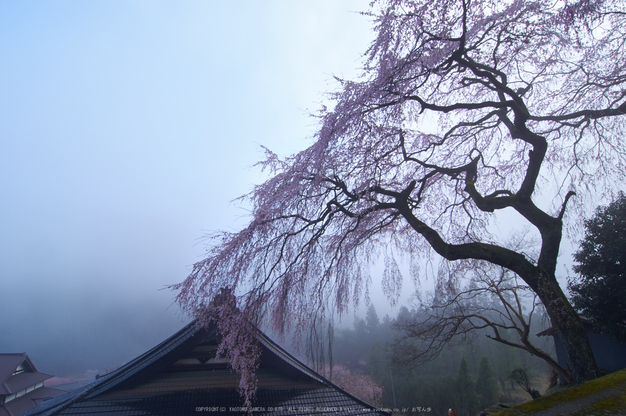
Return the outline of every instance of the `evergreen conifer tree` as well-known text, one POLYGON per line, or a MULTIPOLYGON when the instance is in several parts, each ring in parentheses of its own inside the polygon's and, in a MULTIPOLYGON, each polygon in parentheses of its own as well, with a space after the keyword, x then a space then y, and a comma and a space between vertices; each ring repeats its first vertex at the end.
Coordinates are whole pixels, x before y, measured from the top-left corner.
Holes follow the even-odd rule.
POLYGON ((463 358, 460 364, 455 383, 456 387, 455 396, 453 400, 455 407, 459 409, 459 415, 474 415, 477 413, 479 405, 479 398, 476 392, 476 384, 473 377, 471 375, 467 361, 463 358))
POLYGON ((499 394, 498 384, 492 367, 487 357, 483 357, 480 362, 478 374, 476 382, 476 393, 478 394, 480 406, 483 409, 487 408, 497 402, 499 394))
POLYGON ((609 335, 621 341, 626 341, 626 196, 622 192, 618 199, 607 206, 598 208, 593 218, 585 221, 585 236, 578 251, 573 255, 576 262, 574 269, 578 276, 570 279, 569 286, 574 307, 592 320, 596 330, 609 335))

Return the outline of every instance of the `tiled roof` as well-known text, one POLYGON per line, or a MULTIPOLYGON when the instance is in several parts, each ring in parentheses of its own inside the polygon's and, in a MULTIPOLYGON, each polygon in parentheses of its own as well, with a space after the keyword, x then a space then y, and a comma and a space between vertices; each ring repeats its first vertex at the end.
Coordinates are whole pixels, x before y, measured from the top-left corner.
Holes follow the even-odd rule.
POLYGON ((63 393, 63 391, 57 389, 45 387, 40 387, 1 406, 0 407, 0 416, 22 415, 22 414, 38 405, 44 401, 63 393))
POLYGON ((38 372, 27 354, 23 353, 2 353, 0 356, 0 397, 0 416, 20 415, 39 404, 44 400, 56 396, 63 391, 51 388, 43 387, 43 381, 53 377, 50 375, 38 372), (19 394, 16 398, 16 393, 19 394))
POLYGON ((52 376, 44 373, 36 372, 33 373, 29 372, 25 372, 16 375, 12 377, 3 384, 9 389, 9 394, 17 392, 28 387, 44 381, 48 379, 52 378, 52 376))
POLYGON ((0 353, 0 395, 11 394, 11 391, 6 388, 4 384, 11 378, 16 370, 20 364, 26 360, 31 366, 32 364, 28 356, 24 353, 0 353))
MULTIPOLYGON (((60 411, 55 415, 78 415, 101 414, 130 415, 189 415, 208 414, 231 415, 248 414, 247 409, 242 408, 242 400, 236 389, 218 388, 209 390, 190 390, 152 395, 113 399, 107 398, 81 401, 60 411)), ((311 415, 315 414, 336 415, 374 415, 371 406, 356 402, 339 390, 329 387, 316 388, 269 389, 259 388, 252 408, 253 414, 266 415, 311 415)))
MULTIPOLYGON (((230 369, 226 361, 214 357, 217 340, 215 330, 205 330, 192 322, 162 343, 118 369, 87 386, 48 400, 26 415, 89 415, 93 414, 126 415, 182 415, 203 413, 236 414, 248 414, 241 409, 243 400, 238 391, 239 376, 230 369)), ((323 414, 328 415, 368 415, 377 414, 376 409, 347 393, 306 366, 258 331, 258 339, 262 350, 260 365, 257 371, 258 387, 253 405, 255 414, 289 415, 323 414)))

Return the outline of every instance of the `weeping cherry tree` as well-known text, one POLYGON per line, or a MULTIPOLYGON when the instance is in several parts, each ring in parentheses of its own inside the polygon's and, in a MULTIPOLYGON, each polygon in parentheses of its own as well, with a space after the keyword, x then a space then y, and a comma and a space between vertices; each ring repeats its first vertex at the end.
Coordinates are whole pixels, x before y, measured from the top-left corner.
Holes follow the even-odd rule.
MULTIPOLYGON (((520 0, 378 0, 365 15, 374 21, 375 38, 364 55, 362 75, 354 81, 342 80, 328 107, 319 114, 319 128, 309 148, 283 160, 270 152, 261 164, 272 176, 245 196, 253 208, 248 226, 238 232, 214 233, 205 259, 197 263, 185 281, 175 286, 178 301, 190 315, 207 315, 207 306, 223 287, 237 294, 236 308, 227 309, 244 318, 222 318, 237 325, 222 325, 224 350, 232 357, 241 356, 241 321, 264 322, 280 333, 288 329, 303 334, 313 321, 344 314, 350 306, 367 299, 373 286, 369 267, 377 262, 385 264, 381 290, 393 301, 402 289, 405 258, 415 272, 421 260, 433 253, 448 261, 482 260, 515 272, 537 295, 563 341, 572 365, 572 377, 579 382, 597 377, 597 368, 580 320, 561 289, 555 275, 560 244, 571 218, 582 215, 592 198, 611 197, 625 178, 624 127, 626 108, 626 3, 621 0, 540 1, 520 0), (504 211, 538 233, 537 256, 508 247, 493 225, 504 211)), ((242 377, 244 391, 253 391, 254 377, 242 377)))

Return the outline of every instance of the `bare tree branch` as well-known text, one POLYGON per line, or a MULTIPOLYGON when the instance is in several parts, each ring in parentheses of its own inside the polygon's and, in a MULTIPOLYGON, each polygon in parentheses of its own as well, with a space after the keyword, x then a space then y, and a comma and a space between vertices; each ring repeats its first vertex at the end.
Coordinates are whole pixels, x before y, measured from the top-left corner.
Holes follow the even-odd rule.
POLYGON ((447 292, 442 292, 443 298, 435 297, 430 305, 421 307, 410 320, 397 321, 394 326, 405 333, 395 344, 396 356, 399 361, 413 364, 426 361, 436 357, 446 346, 460 339, 466 339, 471 333, 486 332, 487 337, 505 345, 523 350, 543 360, 561 375, 568 383, 573 381, 572 374, 547 353, 533 344, 530 340, 531 321, 538 302, 537 297, 528 286, 522 285, 504 269, 500 269, 495 277, 490 267, 477 267, 468 288, 452 296, 445 296, 447 292), (517 339, 511 339, 501 334, 517 333, 517 339))

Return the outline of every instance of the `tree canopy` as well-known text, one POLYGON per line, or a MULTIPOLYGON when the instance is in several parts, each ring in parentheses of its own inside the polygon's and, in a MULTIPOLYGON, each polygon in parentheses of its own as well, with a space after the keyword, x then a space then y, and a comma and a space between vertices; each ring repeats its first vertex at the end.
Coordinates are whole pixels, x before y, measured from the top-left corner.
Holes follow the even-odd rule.
POLYGON ((594 216, 590 219, 585 221, 585 235, 578 251, 574 254, 574 258, 577 263, 573 270, 579 275, 570 280, 569 286, 574 307, 592 320, 595 328, 600 331, 621 340, 626 341, 626 195, 620 194, 619 198, 607 206, 598 208, 594 216))
MULTIPOLYGON (((245 197, 252 205, 251 221, 242 231, 215 233, 206 258, 196 264, 186 280, 175 287, 179 303, 191 314, 205 313, 207 304, 225 286, 237 294, 240 312, 254 320, 265 319, 279 332, 291 326, 297 332, 308 331, 311 320, 334 313, 344 314, 350 305, 367 298, 371 289, 370 265, 382 258, 385 265, 381 287, 392 303, 403 288, 402 255, 418 275, 419 261, 433 251, 446 260, 470 264, 480 259, 516 272, 538 295, 564 343, 576 382, 596 377, 597 369, 580 320, 556 280, 555 271, 566 213, 581 209, 596 189, 610 196, 626 171, 623 138, 626 109, 626 6, 624 1, 587 0, 550 2, 523 0, 380 0, 366 13, 374 22, 375 37, 364 57, 362 76, 356 80, 340 80, 340 89, 331 95, 332 102, 318 114, 320 126, 310 147, 283 160, 270 152, 260 165, 273 175, 245 197), (491 224, 505 208, 540 235, 537 257, 509 248, 491 224)), ((228 345, 236 356, 238 345, 228 345)))

